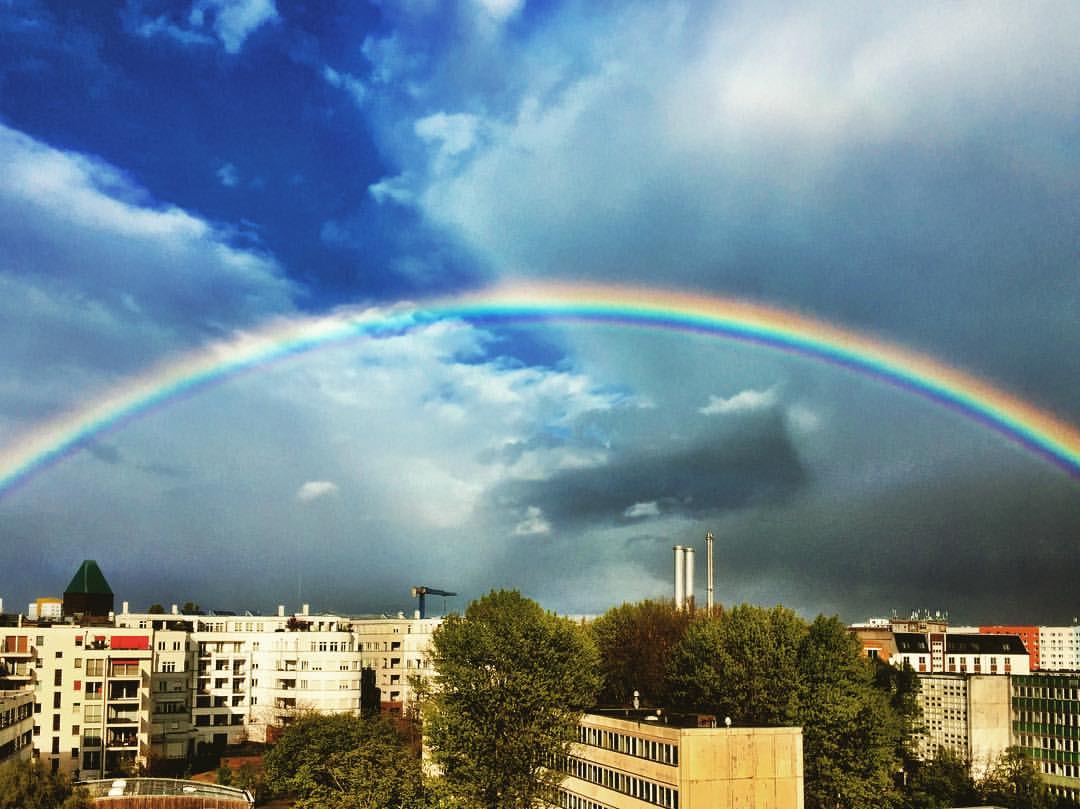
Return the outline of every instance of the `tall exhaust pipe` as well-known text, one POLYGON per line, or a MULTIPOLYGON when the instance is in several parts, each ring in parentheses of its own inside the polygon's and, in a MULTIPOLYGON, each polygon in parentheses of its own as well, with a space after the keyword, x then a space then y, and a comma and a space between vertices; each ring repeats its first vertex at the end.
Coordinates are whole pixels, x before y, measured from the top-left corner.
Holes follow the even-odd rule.
POLYGON ((695 597, 694 564, 695 552, 693 547, 685 547, 685 576, 686 606, 689 611, 693 612, 695 607, 695 597))
POLYGON ((673 546, 674 558, 674 597, 676 609, 681 610, 685 608, 685 548, 680 545, 673 546))
POLYGON ((706 564, 707 568, 706 573, 706 600, 707 614, 711 617, 714 607, 714 566, 713 549, 714 537, 710 530, 706 535, 706 564))

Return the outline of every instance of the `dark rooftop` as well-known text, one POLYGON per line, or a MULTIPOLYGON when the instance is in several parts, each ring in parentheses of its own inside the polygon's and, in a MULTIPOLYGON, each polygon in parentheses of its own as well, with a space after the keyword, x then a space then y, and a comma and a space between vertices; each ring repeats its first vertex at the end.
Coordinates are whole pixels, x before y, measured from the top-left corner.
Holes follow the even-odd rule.
POLYGON ((65 591, 65 595, 72 594, 114 595, 95 560, 84 560, 65 591))

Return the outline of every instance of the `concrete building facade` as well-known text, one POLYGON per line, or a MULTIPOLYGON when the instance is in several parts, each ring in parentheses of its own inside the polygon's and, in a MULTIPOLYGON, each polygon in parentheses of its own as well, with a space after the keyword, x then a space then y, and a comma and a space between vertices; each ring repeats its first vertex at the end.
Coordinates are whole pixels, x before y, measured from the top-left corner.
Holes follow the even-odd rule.
POLYGON ((931 759, 939 749, 944 749, 969 762, 972 775, 979 779, 987 769, 1011 744, 1010 681, 1009 677, 990 675, 926 674, 919 676, 920 691, 916 700, 922 711, 922 726, 915 738, 915 751, 924 759, 931 759))
POLYGON ((1039 669, 1051 671, 1080 671, 1080 626, 1039 626, 1038 631, 1039 669))
POLYGON ((566 775, 559 788, 557 804, 564 809, 735 809, 741 806, 756 809, 800 809, 804 806, 802 740, 802 728, 718 728, 713 717, 652 715, 645 711, 619 711, 584 714, 579 724, 578 742, 572 746, 570 757, 557 764, 566 775))
POLYGON ((0 691, 0 764, 13 760, 26 760, 32 756, 32 743, 34 724, 34 694, 26 689, 16 691, 0 691))
POLYGON ((1036 673, 1012 678, 1012 729, 1014 742, 1032 759, 1053 792, 1075 800, 1080 800, 1080 672, 1060 673, 1040 671, 1036 673))
POLYGON ((34 691, 35 705, 34 747, 39 758, 54 770, 80 777, 99 777, 106 773, 130 771, 148 762, 151 751, 150 701, 152 668, 151 633, 123 628, 96 626, 55 625, 37 628, 35 639, 34 691))
POLYGON ((414 700, 414 692, 411 681, 415 676, 424 679, 434 676, 434 669, 430 659, 431 637, 443 619, 414 617, 409 619, 400 614, 395 618, 354 619, 351 624, 363 666, 375 670, 375 683, 379 690, 383 712, 392 715, 404 715, 414 700))

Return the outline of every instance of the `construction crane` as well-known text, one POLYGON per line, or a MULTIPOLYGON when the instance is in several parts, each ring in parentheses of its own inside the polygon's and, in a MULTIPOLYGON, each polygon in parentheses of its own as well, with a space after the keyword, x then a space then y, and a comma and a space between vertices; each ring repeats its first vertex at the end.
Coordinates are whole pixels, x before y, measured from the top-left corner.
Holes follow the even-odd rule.
POLYGON ((428 595, 440 595, 445 597, 456 596, 457 593, 424 586, 415 586, 411 588, 411 597, 418 598, 419 616, 422 619, 426 617, 426 604, 425 597, 428 595))

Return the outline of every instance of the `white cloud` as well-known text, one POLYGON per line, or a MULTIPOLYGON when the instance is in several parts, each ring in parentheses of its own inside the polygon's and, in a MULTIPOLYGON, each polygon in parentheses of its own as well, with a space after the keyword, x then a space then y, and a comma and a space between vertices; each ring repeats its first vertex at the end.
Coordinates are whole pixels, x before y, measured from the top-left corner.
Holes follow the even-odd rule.
POLYGON ((787 409, 787 417, 788 421, 796 431, 802 434, 812 433, 818 431, 821 427, 821 417, 812 409, 808 406, 803 404, 796 404, 787 409))
POLYGON ((307 481, 299 487, 296 493, 296 498, 303 502, 309 502, 324 497, 338 493, 339 489, 338 485, 330 481, 307 481))
POLYGON ((236 187, 239 182, 239 176, 238 171, 235 165, 231 163, 225 163, 217 170, 216 175, 223 186, 230 188, 236 187))
POLYGON ((173 20, 163 16, 151 19, 142 17, 137 6, 128 5, 129 30, 140 36, 148 38, 160 35, 165 35, 184 45, 210 45, 216 40, 221 42, 226 52, 233 54, 239 53, 249 35, 263 25, 279 18, 274 0, 195 0, 184 20, 173 20))
POLYGON ((525 6, 525 0, 474 0, 475 3, 494 19, 498 21, 503 21, 516 14, 525 6))
POLYGON ((639 502, 627 508, 624 512, 625 517, 633 519, 659 516, 660 510, 657 501, 649 501, 647 502, 639 502))
POLYGON ((441 173, 449 166, 451 158, 458 156, 472 148, 477 142, 479 120, 476 116, 465 113, 448 114, 444 112, 439 112, 417 120, 414 125, 415 134, 424 142, 435 146, 433 167, 436 173, 441 173))
POLYGON ((367 89, 364 83, 359 78, 347 73, 341 73, 330 66, 325 64, 322 73, 324 80, 333 87, 345 90, 352 98, 357 105, 362 105, 367 95, 367 89))
POLYGON ((778 398, 774 387, 763 391, 747 389, 727 398, 710 395, 708 403, 697 411, 704 415, 726 415, 747 412, 769 408, 775 404, 778 398))
POLYGON ((523 520, 516 525, 513 531, 514 535, 523 536, 541 535, 550 533, 551 527, 550 523, 544 518, 542 510, 535 506, 529 506, 526 510, 523 520))
POLYGON ((412 187, 412 183, 406 175, 397 176, 384 178, 368 186, 368 192, 377 203, 381 205, 388 201, 400 204, 411 204, 415 198, 415 193, 412 187))
POLYGON ((176 206, 159 203, 121 170, 87 156, 50 147, 10 128, 0 127, 0 335, 6 350, 0 354, 0 375, 7 381, 0 393, 0 412, 8 406, 37 417, 64 403, 63 391, 81 386, 83 397, 117 374, 139 368, 167 353, 198 343, 225 330, 249 325, 271 314, 291 313, 293 288, 271 256, 233 246, 228 231, 176 206), (27 411, 19 402, 36 401, 34 411, 27 411))

